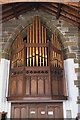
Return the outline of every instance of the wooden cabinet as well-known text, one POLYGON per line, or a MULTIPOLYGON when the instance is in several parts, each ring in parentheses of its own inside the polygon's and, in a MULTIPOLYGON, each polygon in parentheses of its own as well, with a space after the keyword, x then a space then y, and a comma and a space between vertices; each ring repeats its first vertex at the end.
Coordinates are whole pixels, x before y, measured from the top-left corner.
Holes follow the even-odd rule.
POLYGON ((54 32, 51 37, 49 34, 45 24, 44 26, 43 24, 38 16, 36 16, 31 25, 27 27, 26 35, 23 39, 22 34, 23 33, 20 33, 13 44, 11 54, 10 73, 9 85, 9 89, 8 100, 18 100, 16 99, 22 100, 34 97, 34 98, 38 99, 43 98, 54 99, 54 96, 56 100, 59 99, 66 99, 66 89, 64 73, 64 69, 63 54, 62 49, 59 42, 58 38, 54 32))
POLYGON ((63 104, 61 103, 15 103, 17 104, 12 104, 12 109, 11 114, 12 118, 63 118, 63 104))

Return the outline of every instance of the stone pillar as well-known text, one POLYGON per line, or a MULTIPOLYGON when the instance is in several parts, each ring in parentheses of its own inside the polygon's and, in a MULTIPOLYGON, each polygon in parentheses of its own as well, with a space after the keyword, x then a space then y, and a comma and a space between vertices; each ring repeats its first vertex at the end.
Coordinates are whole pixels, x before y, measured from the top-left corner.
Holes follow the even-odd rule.
POLYGON ((65 73, 66 77, 68 86, 67 89, 68 96, 68 100, 63 102, 64 117, 65 118, 69 117, 74 118, 76 118, 78 111, 77 97, 78 95, 78 88, 74 85, 74 81, 77 77, 75 73, 74 59, 68 59, 64 61, 65 71, 66 75, 65 73), (70 117, 69 115, 70 113, 70 117))
POLYGON ((11 103, 8 102, 6 97, 7 97, 8 92, 8 88, 9 74, 9 69, 10 61, 5 59, 1 59, 0 66, 0 112, 4 111, 8 113, 7 116, 9 119, 10 115, 10 109, 11 103))

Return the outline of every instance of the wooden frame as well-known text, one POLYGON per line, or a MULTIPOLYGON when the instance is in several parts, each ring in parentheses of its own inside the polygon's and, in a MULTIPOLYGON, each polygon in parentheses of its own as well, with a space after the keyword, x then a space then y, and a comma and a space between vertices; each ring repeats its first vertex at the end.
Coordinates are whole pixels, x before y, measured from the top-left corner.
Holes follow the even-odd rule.
POLYGON ((26 100, 34 97, 34 99, 57 99, 55 100, 63 99, 67 99, 66 94, 66 90, 64 72, 64 67, 63 54, 57 37, 54 32, 52 35, 51 41, 47 40, 46 34, 46 27, 42 25, 41 21, 37 18, 39 17, 37 15, 34 21, 33 19, 33 23, 32 26, 28 27, 27 30, 27 36, 25 40, 23 41, 21 34, 20 32, 15 42, 13 45, 11 55, 10 72, 9 89, 8 100, 22 100, 26 99, 26 100), (11 93, 13 87, 11 85, 14 80, 15 79, 16 88, 15 88, 17 92, 14 94, 11 93), (19 86, 21 90, 22 88, 22 94, 18 94, 18 88, 19 86), (19 84, 18 81, 22 81, 21 82, 22 85, 19 84), (57 89, 57 94, 52 94, 56 91, 57 89), (28 93, 25 91, 28 90, 28 93), (57 84, 57 88, 55 87, 57 84), (27 82, 28 86, 26 84, 27 82), (39 31, 38 29, 39 26, 39 31), (35 77, 36 79, 33 78, 35 77), (27 86, 28 88, 25 87, 27 86), (41 86, 41 91, 40 89, 41 86), (20 77, 21 75, 21 79, 20 77), (29 81, 28 79, 29 77, 29 81), (40 82, 39 80, 40 78, 40 82), (35 92, 34 90, 35 88, 35 92))

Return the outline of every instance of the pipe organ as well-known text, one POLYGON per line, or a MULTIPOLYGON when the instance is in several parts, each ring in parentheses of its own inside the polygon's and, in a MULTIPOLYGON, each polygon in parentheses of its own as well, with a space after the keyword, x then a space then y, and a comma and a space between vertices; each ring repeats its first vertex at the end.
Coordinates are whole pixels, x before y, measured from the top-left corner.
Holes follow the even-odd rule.
POLYGON ((53 33, 49 41, 47 37, 47 29, 46 25, 43 24, 41 20, 37 15, 33 20, 31 25, 27 27, 26 31, 26 35, 25 39, 23 39, 21 31, 19 34, 15 40, 15 41, 12 47, 11 55, 11 59, 10 76, 8 100, 18 99, 27 98, 33 97, 33 99, 40 97, 43 99, 66 99, 66 88, 64 75, 63 54, 58 38, 56 35, 55 30, 53 33))
POLYGON ((28 68, 30 66, 41 66, 39 67, 44 66, 48 66, 48 62, 47 57, 48 59, 47 55, 48 49, 46 37, 46 26, 44 29, 43 24, 41 27, 41 23, 40 18, 38 21, 38 17, 36 17, 36 21, 35 22, 37 23, 34 23, 34 19, 33 22, 32 26, 29 27, 31 28, 27 28, 27 38, 26 42, 28 47, 27 48, 27 56, 26 54, 27 58, 27 64, 28 68), (35 28, 34 25, 35 24, 36 24, 35 28))

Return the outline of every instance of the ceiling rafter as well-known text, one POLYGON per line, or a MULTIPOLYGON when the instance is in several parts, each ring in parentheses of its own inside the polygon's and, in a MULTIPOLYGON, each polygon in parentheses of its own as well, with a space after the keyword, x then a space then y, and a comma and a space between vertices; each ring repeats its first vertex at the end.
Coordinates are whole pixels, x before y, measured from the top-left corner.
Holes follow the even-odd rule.
MULTIPOLYGON (((61 14, 60 18, 62 18, 63 19, 64 17, 64 20, 68 21, 72 23, 77 26, 79 26, 79 22, 78 24, 77 21, 72 20, 74 19, 69 19, 71 18, 64 15, 66 14, 61 14)), ((48 8, 44 6, 40 8, 42 9, 53 15, 55 14, 56 16, 56 11, 54 14, 54 11, 50 8, 48 8)))
POLYGON ((59 19, 60 14, 61 10, 62 4, 59 3, 57 12, 56 17, 56 19, 59 19))
POLYGON ((76 25, 77 26, 79 26, 80 21, 79 6, 72 6, 75 4, 71 5, 70 3, 70 5, 62 3, 57 3, 49 2, 43 3, 45 2, 37 2, 39 3, 35 2, 37 3, 33 2, 28 2, 26 3, 13 3, 2 5, 2 21, 0 18, 0 22, 4 22, 11 19, 15 17, 16 18, 18 18, 19 15, 24 14, 24 13, 29 11, 35 8, 36 10, 40 9, 45 11, 51 14, 56 16, 57 19, 62 18, 60 19, 65 19, 65 20, 70 22, 76 25))
MULTIPOLYGON (((27 5, 24 7, 20 7, 22 8, 16 11, 18 11, 17 14, 19 15, 26 12, 27 11, 28 11, 34 8, 35 7, 31 5, 27 5)), ((0 21, 3 22, 8 21, 10 19, 14 18, 14 13, 10 14, 8 16, 4 16, 2 20, 0 21)), ((24 5, 23 4, 23 6, 24 6, 24 5)), ((11 10, 11 12, 12 12, 12 11, 11 10)))
POLYGON ((11 6, 14 13, 15 18, 19 19, 18 18, 18 16, 19 16, 17 12, 17 8, 16 10, 15 7, 14 3, 12 3, 11 6))

